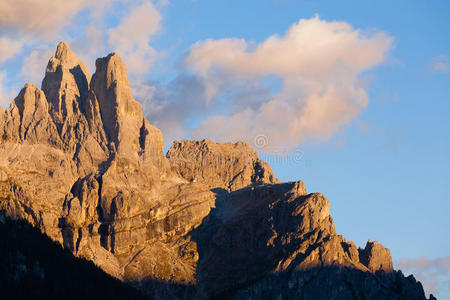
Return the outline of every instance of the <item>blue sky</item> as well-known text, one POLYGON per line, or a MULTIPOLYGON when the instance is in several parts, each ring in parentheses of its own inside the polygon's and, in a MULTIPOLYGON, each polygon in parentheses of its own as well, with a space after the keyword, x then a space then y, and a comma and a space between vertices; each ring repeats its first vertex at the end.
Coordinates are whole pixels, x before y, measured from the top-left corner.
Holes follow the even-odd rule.
POLYGON ((131 84, 136 98, 141 101, 148 118, 163 130, 167 147, 173 139, 207 137, 221 141, 243 139, 252 144, 262 134, 268 147, 254 147, 271 166, 282 181, 303 180, 310 192, 322 192, 330 201, 332 215, 339 233, 363 247, 368 239, 377 240, 390 249, 394 260, 406 272, 415 272, 428 288, 442 298, 450 298, 449 279, 450 254, 449 217, 450 122, 448 116, 450 107, 450 1, 304 1, 282 0, 238 1, 184 0, 174 1, 101 1, 94 5, 85 0, 72 0, 52 3, 52 10, 60 12, 48 17, 49 7, 28 5, 7 0, 0 7, 3 11, 0 18, 0 106, 7 107, 26 80, 40 85, 46 64, 58 41, 65 39, 93 73, 95 58, 116 50, 127 63, 131 84), (308 54, 303 45, 326 44, 336 38, 335 47, 308 54), (314 119, 304 112, 304 107, 314 107, 314 119), (324 67, 320 64, 335 55, 333 62, 324 67), (268 38, 274 35, 279 39, 270 45, 268 38), (292 66, 284 65, 285 59, 292 59, 292 66), (320 115, 332 105, 331 114, 320 115), (325 95, 329 87, 333 92, 328 99, 325 95), (303 44, 299 47, 294 41, 298 38, 303 44))

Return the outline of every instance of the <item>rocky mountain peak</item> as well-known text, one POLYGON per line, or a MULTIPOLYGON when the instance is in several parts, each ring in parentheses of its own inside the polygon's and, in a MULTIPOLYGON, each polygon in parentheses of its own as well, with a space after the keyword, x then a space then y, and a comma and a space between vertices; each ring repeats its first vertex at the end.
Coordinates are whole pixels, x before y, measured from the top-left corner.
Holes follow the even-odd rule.
POLYGON ((17 107, 17 112, 19 115, 22 123, 28 124, 30 122, 30 118, 34 117, 41 118, 45 117, 47 113, 47 103, 45 95, 36 85, 30 83, 26 83, 24 87, 19 93, 19 95, 14 99, 13 106, 17 107))
POLYGON ((44 92, 35 85, 30 83, 26 83, 12 103, 6 112, 5 119, 3 126, 3 140, 23 141, 26 140, 32 143, 49 143, 53 145, 60 145, 60 141, 57 132, 56 127, 52 121, 48 112, 48 103, 44 92))
POLYGON ((113 53, 96 61, 96 71, 91 79, 87 67, 72 51, 67 43, 61 42, 58 46, 54 55, 50 58, 42 84, 42 90, 33 85, 27 85, 10 107, 8 114, 3 114, 0 118, 6 120, 0 127, 1 138, 13 140, 19 138, 30 143, 43 142, 60 148, 64 151, 71 154, 79 169, 80 174, 86 174, 96 170, 102 162, 116 156, 121 156, 137 163, 144 160, 167 169, 168 165, 163 153, 164 146, 161 131, 149 123, 143 116, 141 106, 133 97, 129 83, 125 64, 117 54, 113 53), (28 125, 29 118, 36 119, 28 131, 21 128, 28 125), (37 113, 28 115, 37 108, 37 113), (36 131, 34 135, 30 134, 31 130, 36 131))
POLYGON ((70 127, 79 121, 82 112, 82 108, 87 97, 88 93, 90 77, 88 70, 84 63, 80 61, 77 57, 71 50, 67 43, 61 41, 58 46, 54 56, 50 58, 42 84, 42 89, 46 96, 49 103, 49 111, 58 127, 60 134, 65 135, 64 123, 70 127))
POLYGON ((144 125, 144 119, 141 106, 133 97, 128 78, 125 64, 121 58, 116 53, 112 53, 107 56, 96 60, 96 70, 91 81, 90 87, 97 100, 103 125, 109 141, 113 143, 118 153, 126 155, 137 154, 141 150, 142 146, 140 142, 141 129, 144 125))
POLYGON ((75 255, 92 261, 109 274, 138 287, 153 298, 171 299, 182 298, 211 298, 260 299, 264 298, 315 299, 425 299, 422 286, 413 278, 394 271, 389 250, 376 242, 368 242, 364 249, 358 249, 354 243, 337 234, 329 208, 330 202, 320 193, 308 193, 302 181, 282 183, 276 178, 269 164, 260 159, 257 153, 246 143, 216 143, 211 140, 174 142, 165 157, 162 133, 143 117, 141 105, 133 98, 124 61, 115 53, 96 60, 96 70, 91 79, 85 66, 70 49, 63 41, 49 62, 41 88, 27 83, 6 111, 0 110, 0 216, 25 220, 71 251, 75 255))
POLYGON ((54 59, 58 59, 61 63, 62 64, 69 67, 69 68, 75 66, 80 63, 77 57, 66 42, 62 41, 57 46, 56 53, 55 51, 54 59))

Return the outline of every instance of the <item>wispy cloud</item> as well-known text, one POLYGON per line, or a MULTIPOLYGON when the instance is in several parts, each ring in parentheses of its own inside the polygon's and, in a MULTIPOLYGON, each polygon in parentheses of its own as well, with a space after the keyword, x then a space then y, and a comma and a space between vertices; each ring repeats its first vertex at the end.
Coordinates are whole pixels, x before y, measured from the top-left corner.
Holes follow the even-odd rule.
POLYGON ((433 260, 425 257, 410 259, 401 259, 395 262, 394 263, 397 269, 402 270, 406 274, 413 274, 415 278, 422 282, 424 288, 427 293, 430 293, 450 296, 450 277, 449 279, 450 271, 450 256, 447 257, 439 258, 433 260))
POLYGON ((0 63, 2 63, 10 59, 16 55, 21 51, 23 46, 26 42, 22 39, 13 39, 6 36, 2 36, 4 37, 0 37, 0 63))
POLYGON ((151 65, 157 53, 150 45, 150 39, 161 27, 161 16, 159 12, 149 0, 132 8, 130 12, 123 18, 118 26, 108 31, 110 46, 122 55, 127 65, 128 70, 134 73, 148 73, 151 65))
POLYGON ((15 95, 14 94, 14 90, 11 86, 7 85, 7 84, 6 80, 8 75, 6 71, 4 70, 0 70, 0 106, 4 108, 8 106, 15 95))
POLYGON ((9 98, 6 94, 5 96, 4 85, 4 80, 6 75, 6 71, 0 71, 0 106, 6 106, 9 102, 11 100, 7 99, 9 98))
POLYGON ((47 64, 49 59, 54 53, 54 49, 48 48, 50 47, 43 47, 37 48, 31 51, 31 53, 24 58, 21 70, 19 76, 26 81, 33 83, 39 86, 44 77, 47 64))
POLYGON ((450 71, 450 62, 449 58, 445 55, 441 55, 433 58, 431 62, 432 69, 435 71, 447 72, 450 71))
POLYGON ((135 97, 143 103, 144 112, 152 123, 162 130, 165 141, 170 143, 171 141, 185 137, 189 133, 187 129, 189 127, 187 123, 195 122, 194 118, 204 115, 208 113, 207 108, 201 100, 205 92, 204 81, 199 77, 191 74, 181 73, 174 79, 167 84, 162 84, 158 82, 148 82, 140 80, 133 80, 131 84, 135 97))

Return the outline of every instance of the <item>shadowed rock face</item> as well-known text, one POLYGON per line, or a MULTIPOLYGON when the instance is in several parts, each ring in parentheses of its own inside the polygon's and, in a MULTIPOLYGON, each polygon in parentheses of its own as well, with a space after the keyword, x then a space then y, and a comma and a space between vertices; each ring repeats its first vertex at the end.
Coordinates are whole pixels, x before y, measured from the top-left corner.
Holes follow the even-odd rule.
POLYGON ((9 218, 24 219, 78 256, 92 261, 106 272, 139 288, 155 298, 203 298, 234 297, 238 299, 287 297, 305 299, 426 299, 420 283, 393 270, 390 251, 376 242, 368 242, 363 250, 336 233, 329 211, 329 201, 321 194, 308 194, 303 182, 280 183, 267 163, 261 161, 251 147, 242 142, 221 144, 207 140, 175 142, 165 157, 161 132, 143 117, 140 104, 134 100, 129 86, 125 64, 116 53, 97 60, 96 70, 91 79, 86 68, 65 43, 61 43, 49 62, 41 89, 27 83, 7 110, 0 109, 0 209, 9 218))
POLYGON ((143 294, 124 283, 108 275, 88 261, 76 258, 68 251, 62 249, 60 245, 52 241, 38 230, 26 222, 7 220, 0 211, 0 235, 2 239, 0 246, 0 263, 2 270, 0 277, 1 299, 8 299, 143 299, 149 299, 143 294))

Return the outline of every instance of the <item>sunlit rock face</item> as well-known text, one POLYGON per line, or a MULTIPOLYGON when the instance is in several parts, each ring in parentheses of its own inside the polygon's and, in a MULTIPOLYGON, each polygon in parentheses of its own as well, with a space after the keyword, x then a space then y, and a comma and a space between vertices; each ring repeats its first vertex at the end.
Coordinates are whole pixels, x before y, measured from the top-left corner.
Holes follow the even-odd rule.
POLYGON ((167 157, 171 165, 179 175, 189 181, 197 181, 205 184, 212 188, 223 189, 229 191, 237 190, 253 184, 275 183, 279 183, 274 174, 270 166, 265 162, 259 159, 257 154, 249 145, 242 142, 220 144, 206 139, 202 141, 190 141, 174 142, 172 146, 167 153, 167 157))
POLYGON ((246 299, 281 298, 318 299, 426 299, 421 284, 393 270, 390 251, 377 242, 368 242, 363 250, 336 233, 326 197, 318 193, 308 194, 303 182, 280 183, 267 163, 263 162, 249 145, 241 142, 220 144, 208 140, 175 142, 166 155, 161 132, 144 118, 140 104, 133 98, 124 62, 116 53, 96 60, 96 69, 91 78, 87 69, 65 43, 60 43, 48 64, 41 88, 27 83, 7 110, 0 109, 0 209, 9 218, 24 219, 78 256, 92 261, 108 273, 135 286, 155 298, 227 298, 246 299))

